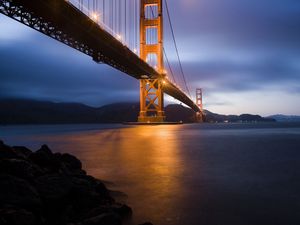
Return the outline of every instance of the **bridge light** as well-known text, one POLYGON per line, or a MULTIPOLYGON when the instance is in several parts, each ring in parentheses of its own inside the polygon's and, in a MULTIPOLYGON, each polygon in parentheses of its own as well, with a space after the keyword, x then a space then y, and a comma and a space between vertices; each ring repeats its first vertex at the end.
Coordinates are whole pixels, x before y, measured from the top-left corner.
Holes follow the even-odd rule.
POLYGON ((164 80, 161 82, 164 84, 166 84, 166 81, 164 80))
POLYGON ((122 40, 122 36, 119 34, 117 34, 116 37, 120 42, 122 40))
POLYGON ((91 16, 92 19, 97 22, 99 18, 98 14, 94 13, 92 13, 91 16))

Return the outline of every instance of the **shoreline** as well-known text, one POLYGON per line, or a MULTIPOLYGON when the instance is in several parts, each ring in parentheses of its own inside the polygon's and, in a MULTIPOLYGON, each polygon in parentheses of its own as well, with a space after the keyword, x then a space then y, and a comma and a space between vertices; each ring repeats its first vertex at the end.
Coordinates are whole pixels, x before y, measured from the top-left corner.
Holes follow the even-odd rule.
MULTIPOLYGON (((34 152, 26 147, 20 146, 10 147, 0 140, 0 223, 12 225, 93 225, 114 225, 131 224, 132 210, 128 205, 119 203, 112 196, 114 192, 107 188, 104 182, 89 175, 83 170, 81 161, 73 155, 66 153, 53 153, 47 145, 42 145, 40 149, 34 152)), ((145 223, 142 225, 151 225, 151 223, 145 223)))

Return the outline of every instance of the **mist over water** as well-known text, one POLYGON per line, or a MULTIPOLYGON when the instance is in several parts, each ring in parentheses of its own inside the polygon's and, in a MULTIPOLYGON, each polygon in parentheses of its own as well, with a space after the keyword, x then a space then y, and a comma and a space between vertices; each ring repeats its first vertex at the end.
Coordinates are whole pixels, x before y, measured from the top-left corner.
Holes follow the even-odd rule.
POLYGON ((46 142, 53 151, 66 152, 76 155, 82 162, 88 173, 100 179, 111 182, 109 188, 123 192, 128 195, 119 199, 125 202, 133 208, 133 222, 137 224, 146 221, 150 221, 157 225, 222 225, 226 224, 235 225, 251 225, 256 224, 289 225, 300 224, 300 123, 271 123, 269 124, 202 124, 167 126, 82 125, 4 126, 0 128, 0 139, 11 145, 24 145, 34 150, 46 142))

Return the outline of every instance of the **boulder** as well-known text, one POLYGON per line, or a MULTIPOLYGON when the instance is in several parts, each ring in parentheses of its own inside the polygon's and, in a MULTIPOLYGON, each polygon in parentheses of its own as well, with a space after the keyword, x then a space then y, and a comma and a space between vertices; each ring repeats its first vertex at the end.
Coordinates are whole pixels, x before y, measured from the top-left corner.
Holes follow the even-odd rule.
POLYGON ((132 214, 132 209, 128 206, 124 204, 115 203, 112 207, 113 212, 114 212, 119 215, 122 219, 127 219, 131 218, 132 214))
POLYGON ((13 148, 18 155, 24 159, 28 158, 31 153, 32 155, 32 151, 29 149, 25 147, 21 146, 13 146, 13 148))
POLYGON ((79 160, 74 156, 67 153, 61 155, 61 161, 69 168, 73 170, 81 170, 82 168, 82 164, 80 160, 79 160))
POLYGON ((29 159, 34 163, 39 166, 43 169, 46 169, 46 172, 55 172, 59 171, 60 167, 60 163, 48 147, 47 145, 43 145, 39 150, 29 155, 29 159))
POLYGON ((119 216, 113 213, 106 213, 99 215, 85 220, 82 225, 122 225, 122 224, 121 220, 119 216))
POLYGON ((68 198, 72 185, 72 183, 68 177, 60 174, 49 174, 38 177, 35 182, 36 188, 41 198, 43 205, 44 216, 47 222, 46 224, 53 225, 62 225, 66 224, 69 218, 69 214, 71 206, 68 198))
POLYGON ((4 144, 2 140, 0 143, 0 159, 6 159, 19 158, 18 154, 16 153, 14 149, 4 144))
POLYGON ((4 173, 12 175, 17 177, 22 178, 26 180, 31 180, 34 178, 35 174, 38 174, 38 168, 33 166, 27 161, 23 159, 2 159, 4 160, 0 160, 0 169, 1 173, 4 173))
POLYGON ((106 197, 110 196, 109 191, 106 187, 102 182, 97 180, 96 183, 95 188, 96 192, 100 194, 101 196, 106 197))
POLYGON ((41 206, 41 201, 37 192, 35 188, 26 181, 23 179, 18 178, 14 176, 6 174, 0 174, 0 207, 6 205, 12 205, 24 208, 25 209, 30 209, 39 211, 41 206))
POLYGON ((12 148, 0 141, 0 225, 30 225, 72 225, 121 225, 123 221, 130 219, 132 212, 131 208, 126 205, 117 203, 111 196, 109 191, 101 181, 89 175, 82 169, 82 164, 76 157, 69 154, 54 153, 44 144, 38 151, 34 152, 24 147, 18 146, 12 148))
POLYGON ((49 174, 38 177, 35 181, 35 185, 38 192, 43 200, 47 202, 48 201, 54 201, 58 203, 62 203, 63 200, 65 200, 69 193, 71 189, 72 185, 72 183, 68 177, 58 174, 49 174))
POLYGON ((76 207, 77 208, 81 209, 86 208, 92 208, 94 207, 101 202, 101 198, 100 198, 99 194, 97 194, 94 187, 92 183, 91 183, 87 180, 80 178, 76 177, 72 177, 71 182, 72 182, 72 186, 68 197, 71 203, 72 202, 76 207))
POLYGON ((0 208, 0 224, 3 225, 36 225, 41 224, 41 221, 31 212, 21 208, 10 207, 6 207, 4 208, 0 208))

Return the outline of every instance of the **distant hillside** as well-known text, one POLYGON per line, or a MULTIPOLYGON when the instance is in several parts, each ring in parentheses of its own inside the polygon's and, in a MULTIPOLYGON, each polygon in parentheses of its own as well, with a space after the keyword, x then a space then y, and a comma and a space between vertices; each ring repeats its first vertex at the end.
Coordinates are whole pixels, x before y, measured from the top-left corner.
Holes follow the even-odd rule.
MULTIPOLYGON (((136 121, 139 113, 139 103, 118 103, 106 105, 98 108, 91 107, 83 104, 73 103, 56 103, 45 101, 14 99, 2 99, 0 102, 0 124, 57 124, 80 123, 121 123, 127 121, 136 121)), ((168 121, 173 121, 194 122, 194 115, 193 111, 180 105, 170 105, 165 108, 168 121)))
POLYGON ((272 118, 268 118, 262 117, 258 115, 245 114, 237 115, 225 115, 213 113, 209 111, 205 110, 205 121, 208 122, 230 122, 228 123, 237 122, 276 122, 276 120, 272 118))
POLYGON ((274 119, 279 122, 300 122, 300 116, 290 115, 286 115, 276 114, 278 115, 273 115, 266 118, 270 118, 274 119))
MULTIPOLYGON (((139 103, 118 103, 106 105, 98 108, 91 107, 83 104, 75 103, 56 103, 44 101, 13 99, 2 99, 0 102, 0 124, 56 124, 79 123, 121 123, 127 121, 136 121, 139 113, 139 103)), ((257 122, 276 121, 273 119, 260 117, 262 116, 245 114, 239 116, 231 115, 227 116, 213 113, 205 110, 206 116, 205 118, 207 122, 250 122, 257 121, 257 122)), ((185 123, 191 123, 195 121, 195 114, 191 109, 178 105, 173 104, 165 107, 165 110, 167 121, 182 121, 185 123)))

